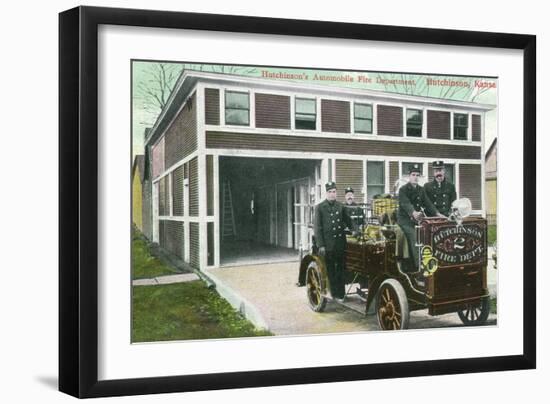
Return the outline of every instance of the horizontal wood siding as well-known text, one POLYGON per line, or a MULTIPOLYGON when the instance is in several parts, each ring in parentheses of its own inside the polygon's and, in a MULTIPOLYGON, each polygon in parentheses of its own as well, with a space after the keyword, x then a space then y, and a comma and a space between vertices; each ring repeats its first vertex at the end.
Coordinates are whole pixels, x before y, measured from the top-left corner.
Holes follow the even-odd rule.
POLYGON ((213 156, 208 154, 206 157, 206 177, 207 181, 206 185, 207 199, 207 215, 210 216, 214 215, 214 177, 213 156))
POLYGON ((172 184, 172 192, 173 214, 175 216, 184 216, 184 201, 183 194, 184 196, 183 179, 183 175, 184 167, 180 166, 173 171, 172 184))
POLYGON ((200 256, 199 251, 200 253, 199 223, 190 223, 189 235, 190 259, 190 263, 192 267, 196 268, 200 268, 200 256))
POLYGON ((399 162, 395 161, 390 161, 389 164, 389 186, 390 192, 393 192, 396 181, 400 178, 400 173, 399 162))
POLYGON ((291 125, 290 108, 290 96, 256 93, 255 96, 255 111, 256 128, 290 129, 291 125))
POLYGON ((165 142, 163 137, 156 145, 152 147, 152 171, 153 179, 157 178, 160 175, 165 171, 165 142))
POLYGON ((481 116, 479 115, 472 114, 472 140, 475 141, 481 141, 481 116))
POLYGON ((220 97, 218 89, 206 88, 205 91, 205 123, 211 125, 220 125, 220 97))
POLYGON ((362 203, 364 199, 363 186, 363 161, 359 160, 342 160, 338 159, 336 162, 336 172, 337 196, 338 200, 344 202, 345 188, 350 187, 354 189, 355 202, 362 203))
POLYGON ((142 201, 143 199, 142 208, 142 212, 143 232, 147 239, 152 240, 152 190, 152 184, 150 180, 146 179, 143 183, 143 188, 142 201))
POLYGON ((159 224, 159 228, 162 228, 161 246, 167 251, 181 259, 183 259, 184 255, 184 230, 183 223, 178 221, 165 220, 161 220, 159 224))
POLYGON ((481 164, 460 164, 459 172, 460 190, 459 198, 470 198, 473 210, 478 210, 482 208, 481 197, 481 164))
POLYGON ((199 193, 198 170, 198 160, 195 156, 189 163, 189 216, 199 216, 199 193))
POLYGON ((451 120, 450 116, 450 112, 443 111, 439 111, 427 110, 427 137, 434 139, 450 139, 451 134, 450 125, 451 120))
POLYGON ((170 214, 169 199, 169 193, 168 176, 164 176, 159 182, 158 191, 159 215, 160 216, 166 216, 170 214))
POLYGON ((194 93, 187 102, 166 132, 165 139, 165 167, 169 168, 196 150, 197 150, 197 133, 196 100, 194 93))
POLYGON ((344 139, 320 137, 296 136, 288 136, 269 134, 237 133, 210 131, 206 131, 206 148, 221 148, 263 150, 294 151, 364 155, 409 156, 424 157, 438 159, 452 158, 463 159, 481 159, 481 148, 478 146, 435 144, 404 142, 394 142, 381 140, 361 139, 344 139))
POLYGON ((397 136, 403 136, 403 108, 401 107, 384 105, 377 105, 377 131, 378 135, 397 136))
POLYGON ((350 133, 350 102, 344 101, 321 99, 321 126, 323 132, 327 132, 350 133))

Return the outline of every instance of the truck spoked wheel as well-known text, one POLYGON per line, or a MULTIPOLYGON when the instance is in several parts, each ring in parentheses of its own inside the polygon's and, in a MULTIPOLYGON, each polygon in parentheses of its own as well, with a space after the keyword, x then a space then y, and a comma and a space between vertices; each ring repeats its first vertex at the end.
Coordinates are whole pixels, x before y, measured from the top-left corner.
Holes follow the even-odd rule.
POLYGON ((314 311, 318 312, 322 312, 326 307, 327 299, 323 293, 325 283, 323 277, 322 273, 316 261, 312 261, 307 268, 306 277, 307 296, 310 308, 314 311))
POLYGON ((408 302, 405 291, 399 282, 394 279, 386 279, 381 285, 378 292, 376 300, 376 311, 380 328, 383 330, 398 330, 408 328, 409 318, 409 309, 408 302))
POLYGON ((487 321, 490 309, 490 302, 489 297, 481 298, 481 301, 475 304, 471 304, 466 307, 466 309, 458 311, 458 315, 464 325, 470 326, 473 325, 479 325, 483 324, 487 321))

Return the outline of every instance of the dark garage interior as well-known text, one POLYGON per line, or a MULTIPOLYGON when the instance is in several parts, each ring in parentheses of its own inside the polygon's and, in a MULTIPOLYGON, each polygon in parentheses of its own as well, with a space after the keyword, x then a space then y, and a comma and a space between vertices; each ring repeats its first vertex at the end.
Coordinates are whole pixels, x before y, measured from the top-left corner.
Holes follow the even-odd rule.
POLYGON ((219 161, 220 253, 220 266, 229 266, 298 260, 301 239, 308 231, 301 225, 309 219, 305 209, 299 209, 305 204, 311 203, 310 195, 315 183, 315 170, 320 164, 320 160, 303 159, 229 157, 221 156, 219 161))

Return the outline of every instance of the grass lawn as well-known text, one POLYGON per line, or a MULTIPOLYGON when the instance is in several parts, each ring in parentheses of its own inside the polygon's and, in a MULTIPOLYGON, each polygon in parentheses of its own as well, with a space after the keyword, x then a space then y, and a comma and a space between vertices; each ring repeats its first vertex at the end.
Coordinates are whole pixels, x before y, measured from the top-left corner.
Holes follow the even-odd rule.
POLYGON ((172 275, 178 273, 170 267, 166 265, 159 259, 150 255, 148 246, 145 240, 137 232, 133 232, 132 237, 132 279, 137 279, 152 278, 164 275, 172 275))
POLYGON ((491 298, 490 301, 490 313, 495 314, 497 313, 497 299, 495 298, 491 298))
POLYGON ((495 225, 488 225, 488 229, 487 240, 489 245, 490 245, 496 242, 497 238, 497 226, 495 225))
POLYGON ((134 286, 132 301, 132 342, 160 341, 215 338, 246 337, 272 335, 268 331, 255 329, 254 325, 231 307, 229 303, 219 296, 215 290, 209 289, 201 280, 183 283, 153 286, 134 286))

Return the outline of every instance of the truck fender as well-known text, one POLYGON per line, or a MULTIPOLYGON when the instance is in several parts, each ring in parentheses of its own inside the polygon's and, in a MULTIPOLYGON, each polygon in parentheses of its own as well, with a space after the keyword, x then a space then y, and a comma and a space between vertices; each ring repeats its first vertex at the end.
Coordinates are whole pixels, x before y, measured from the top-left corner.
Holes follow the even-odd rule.
POLYGON ((369 311, 369 309, 377 294, 380 286, 385 280, 389 278, 388 276, 384 274, 380 274, 373 279, 372 282, 369 282, 368 289, 367 301, 366 303, 365 312, 366 316, 369 311))
POLYGON ((307 269, 309 265, 312 261, 316 261, 319 268, 320 268, 321 272, 326 279, 328 279, 326 271, 326 268, 324 260, 322 257, 312 254, 306 254, 300 262, 299 272, 299 276, 297 284, 298 288, 299 287, 305 286, 306 280, 306 275, 307 269))

